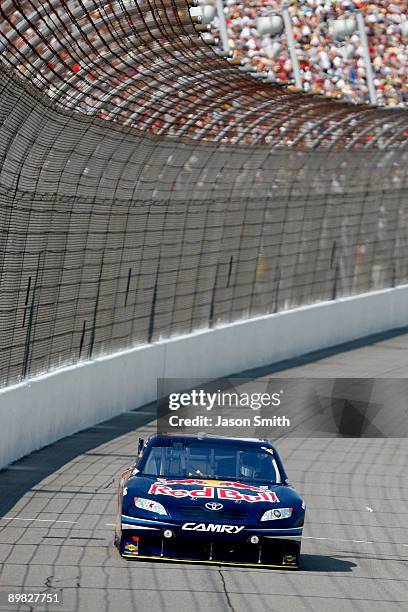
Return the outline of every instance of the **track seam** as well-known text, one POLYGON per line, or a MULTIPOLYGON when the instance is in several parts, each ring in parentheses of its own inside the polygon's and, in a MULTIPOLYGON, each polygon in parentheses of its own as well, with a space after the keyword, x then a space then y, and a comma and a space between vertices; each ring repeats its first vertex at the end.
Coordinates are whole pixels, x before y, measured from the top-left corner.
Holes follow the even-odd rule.
POLYGON ((233 612, 235 612, 234 608, 230 599, 230 597, 226 587, 225 579, 224 577, 221 569, 219 569, 218 572, 221 578, 222 585, 223 589, 223 591, 225 595, 229 609, 233 612))

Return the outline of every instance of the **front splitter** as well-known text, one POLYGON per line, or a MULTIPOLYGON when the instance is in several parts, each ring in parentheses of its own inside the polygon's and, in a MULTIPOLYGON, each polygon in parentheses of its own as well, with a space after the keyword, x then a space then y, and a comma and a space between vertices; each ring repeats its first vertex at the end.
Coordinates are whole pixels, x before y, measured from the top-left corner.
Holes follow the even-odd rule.
POLYGON ((208 564, 213 565, 218 565, 240 567, 249 567, 291 570, 298 570, 300 566, 267 564, 261 563, 254 563, 232 562, 213 560, 203 560, 179 559, 156 556, 136 555, 121 553, 122 557, 136 560, 140 559, 170 562, 177 563, 208 564))

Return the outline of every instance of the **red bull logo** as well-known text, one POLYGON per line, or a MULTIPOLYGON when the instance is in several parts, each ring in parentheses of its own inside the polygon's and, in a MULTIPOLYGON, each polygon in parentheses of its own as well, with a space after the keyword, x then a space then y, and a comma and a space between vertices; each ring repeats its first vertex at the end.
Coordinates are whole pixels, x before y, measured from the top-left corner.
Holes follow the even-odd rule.
MULTIPOLYGON (((236 501, 244 501, 249 503, 264 502, 268 502, 277 503, 279 500, 275 492, 245 485, 240 487, 241 491, 229 487, 235 487, 236 484, 241 485, 243 483, 225 483, 217 482, 217 486, 204 486, 199 489, 174 489, 168 484, 196 484, 198 481, 166 481, 166 484, 158 483, 153 483, 149 489, 148 493, 154 495, 163 495, 170 496, 174 498, 192 498, 217 499, 236 501), (248 489, 258 491, 255 495, 248 493, 242 491, 248 489)), ((203 485, 204 481, 197 483, 203 485)))

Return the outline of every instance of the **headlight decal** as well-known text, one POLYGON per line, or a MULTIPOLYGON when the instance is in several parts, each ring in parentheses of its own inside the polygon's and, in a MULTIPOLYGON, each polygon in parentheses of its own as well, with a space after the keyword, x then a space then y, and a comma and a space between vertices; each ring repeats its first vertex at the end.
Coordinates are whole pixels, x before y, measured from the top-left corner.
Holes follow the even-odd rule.
POLYGON ((290 518, 293 512, 293 508, 277 508, 268 510, 264 513, 260 520, 263 521, 277 520, 290 518))
POLYGON ((146 511, 155 513, 161 515, 166 515, 168 514, 166 510, 162 504, 156 501, 149 499, 138 497, 134 497, 134 503, 136 507, 146 511))

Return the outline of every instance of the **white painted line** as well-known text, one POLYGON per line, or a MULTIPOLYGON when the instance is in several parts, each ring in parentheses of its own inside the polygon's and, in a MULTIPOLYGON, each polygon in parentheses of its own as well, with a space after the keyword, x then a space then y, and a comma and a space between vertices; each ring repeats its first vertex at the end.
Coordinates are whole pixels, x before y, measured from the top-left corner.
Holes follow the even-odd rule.
POLYGON ((343 539, 339 538, 316 537, 308 536, 300 536, 304 539, 322 540, 338 542, 360 543, 367 544, 375 544, 388 545, 393 546, 398 544, 403 546, 408 547, 408 543, 383 542, 368 541, 362 540, 343 539))
MULTIPOLYGON (((21 517, 0 517, 0 520, 5 520, 10 521, 15 520, 24 521, 47 522, 57 523, 72 524, 78 524, 78 521, 74 521, 54 519, 23 518, 21 517)), ((351 539, 335 538, 323 537, 303 536, 299 534, 300 535, 295 536, 304 539, 308 539, 324 541, 342 542, 355 543, 370 544, 374 544, 374 541, 356 540, 351 539)), ((116 527, 116 523, 106 523, 105 526, 116 527)), ((401 543, 403 547, 408 547, 408 544, 401 543)), ((391 545, 395 543, 389 542, 387 543, 391 545)))
POLYGON ((0 520, 10 520, 31 521, 44 522, 65 523, 72 524, 76 524, 78 521, 61 520, 51 519, 26 518, 16 517, 0 517, 0 520))
POLYGON ((372 544, 375 542, 371 541, 357 540, 352 540, 352 542, 357 543, 372 544))
POLYGON ((355 540, 336 538, 318 537, 304 536, 303 535, 303 539, 308 539, 321 540, 330 541, 345 542, 360 543, 369 544, 373 544, 374 542, 373 541, 355 540))

